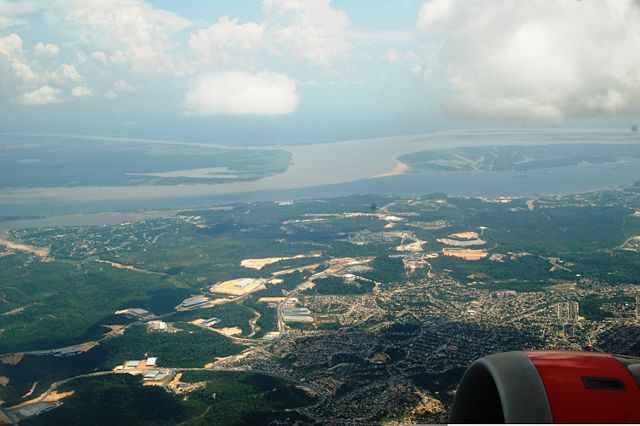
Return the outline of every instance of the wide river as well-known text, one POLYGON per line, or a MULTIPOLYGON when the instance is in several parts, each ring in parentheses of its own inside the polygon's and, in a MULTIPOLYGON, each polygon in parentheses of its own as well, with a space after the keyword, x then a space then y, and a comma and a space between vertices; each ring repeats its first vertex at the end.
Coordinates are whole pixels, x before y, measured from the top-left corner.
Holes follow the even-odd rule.
MULTIPOLYGON (((614 165, 584 165, 529 171, 525 174, 510 172, 449 172, 418 174, 400 174, 396 158, 403 154, 422 150, 464 146, 572 143, 640 143, 639 138, 628 131, 607 129, 533 130, 516 129, 512 130, 473 130, 343 141, 299 146, 288 145, 271 147, 289 151, 292 155, 292 164, 284 173, 254 181, 218 184, 75 187, 8 189, 0 190, 0 216, 55 215, 124 210, 160 209, 176 209, 231 202, 337 196, 358 193, 394 194, 408 196, 439 192, 455 195, 494 195, 517 196, 578 192, 628 184, 640 180, 640 160, 614 165)), ((183 142, 157 141, 164 144, 189 144, 183 142)))

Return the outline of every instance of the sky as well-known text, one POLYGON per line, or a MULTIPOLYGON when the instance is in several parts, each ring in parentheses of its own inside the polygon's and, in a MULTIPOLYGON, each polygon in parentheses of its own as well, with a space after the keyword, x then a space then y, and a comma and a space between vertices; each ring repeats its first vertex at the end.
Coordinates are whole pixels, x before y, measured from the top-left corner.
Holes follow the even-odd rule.
POLYGON ((483 127, 627 127, 640 120, 640 1, 634 0, 264 0, 171 1, 167 0, 0 0, 0 132, 39 132, 118 135, 210 140, 222 143, 298 143, 333 139, 415 133, 445 129, 483 127))

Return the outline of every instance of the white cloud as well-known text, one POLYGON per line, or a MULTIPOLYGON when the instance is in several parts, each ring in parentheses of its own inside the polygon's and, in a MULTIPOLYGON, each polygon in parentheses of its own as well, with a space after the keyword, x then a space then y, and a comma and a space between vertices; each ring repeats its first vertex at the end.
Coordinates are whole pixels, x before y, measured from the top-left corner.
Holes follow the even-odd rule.
POLYGON ((0 38, 0 74, 2 78, 0 82, 0 93, 4 99, 23 105, 41 105, 61 102, 66 99, 60 97, 62 90, 70 87, 77 86, 79 81, 84 80, 74 65, 66 63, 58 64, 50 56, 57 56, 59 48, 52 44, 38 43, 33 50, 24 50, 21 37, 16 34, 11 34, 0 38), (38 60, 33 57, 38 57, 44 60, 38 60))
POLYGON ((58 31, 76 39, 79 45, 92 50, 103 52, 115 62, 121 64, 128 64, 134 71, 149 73, 183 74, 185 65, 171 52, 176 46, 171 36, 189 26, 190 22, 186 19, 165 10, 157 8, 142 0, 114 0, 107 2, 100 0, 61 0, 49 8, 46 14, 48 22, 54 25, 58 31))
POLYGON ((89 56, 96 61, 102 64, 102 65, 106 65, 108 63, 108 59, 107 55, 103 52, 99 51, 93 51, 89 56))
POLYGON ((114 83, 114 91, 117 92, 129 92, 134 91, 138 88, 137 87, 130 84, 123 80, 119 80, 114 83))
POLYGON ((390 63, 394 63, 400 60, 400 54, 394 49, 392 48, 387 51, 385 55, 385 59, 390 63))
POLYGON ((79 73, 74 65, 70 64, 60 64, 57 69, 58 79, 62 80, 69 79, 67 80, 77 81, 82 80, 82 76, 79 73))
POLYGON ((0 16, 0 29, 6 29, 16 27, 23 27, 27 25, 28 21, 24 19, 14 18, 10 18, 2 16, 0 16))
POLYGON ((417 23, 426 44, 427 61, 434 74, 444 78, 454 95, 445 106, 446 111, 454 116, 495 120, 560 121, 573 117, 597 114, 623 114, 640 112, 640 56, 637 52, 640 45, 640 10, 633 0, 599 0, 581 1, 529 0, 525 2, 506 0, 483 1, 479 0, 430 0, 423 5, 417 23))
POLYGON ((187 113, 198 115, 235 114, 270 115, 287 114, 296 110, 298 102, 298 96, 296 92, 296 82, 285 75, 267 72, 263 72, 255 74, 234 71, 210 75, 199 78, 185 97, 184 104, 187 113))
POLYGON ((40 7, 37 1, 23 0, 15 1, 4 0, 0 0, 0 15, 5 16, 22 16, 31 14, 37 11, 40 7))
POLYGON ((57 88, 52 87, 48 85, 44 85, 37 89, 32 91, 28 92, 22 94, 16 98, 16 102, 23 105, 42 105, 56 103, 60 102, 59 95, 61 91, 57 88))
POLYGON ((22 53, 22 40, 17 34, 13 33, 4 37, 0 37, 0 56, 7 58, 11 58, 22 53))
POLYGON ((93 90, 84 86, 75 86, 71 91, 71 95, 74 97, 85 97, 89 96, 93 94, 93 90))
POLYGON ((217 23, 204 29, 199 30, 196 34, 191 35, 189 42, 189 48, 198 58, 199 62, 212 63, 217 60, 226 60, 228 55, 227 51, 232 49, 236 54, 238 50, 246 51, 258 48, 263 37, 264 31, 264 27, 259 24, 251 22, 239 24, 237 18, 231 20, 228 16, 224 16, 218 19, 217 23))
POLYGON ((28 83, 37 80, 38 77, 26 60, 24 56, 23 45, 21 37, 14 33, 0 38, 0 70, 3 74, 2 83, 9 86, 13 83, 14 85, 28 83))
POLYGON ((38 79, 37 74, 33 71, 29 65, 16 59, 12 61, 11 66, 14 73, 21 81, 26 82, 30 82, 38 79))
POLYGON ((337 58, 344 56, 352 47, 351 43, 347 41, 350 24, 350 20, 344 11, 332 7, 331 0, 264 0, 265 24, 276 45, 282 55, 292 53, 317 65, 328 66, 337 58))
POLYGON ((57 45, 48 43, 38 42, 34 48, 34 54, 39 57, 55 57, 61 51, 57 45))

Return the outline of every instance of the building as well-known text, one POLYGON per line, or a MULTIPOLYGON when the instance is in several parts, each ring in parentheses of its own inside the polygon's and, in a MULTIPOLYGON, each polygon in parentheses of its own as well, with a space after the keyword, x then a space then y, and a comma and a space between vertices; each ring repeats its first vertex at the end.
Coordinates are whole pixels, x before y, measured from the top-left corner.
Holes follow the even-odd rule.
POLYGON ((125 362, 124 367, 126 369, 134 369, 139 367, 140 361, 138 360, 131 360, 125 362))
POLYGON ((208 298, 201 296, 197 296, 199 297, 194 297, 186 299, 181 303, 181 307, 186 308, 191 308, 199 306, 204 304, 208 302, 209 300, 208 298))
POLYGON ((131 315, 137 318, 142 320, 146 320, 150 319, 154 317, 154 314, 144 309, 140 308, 131 308, 126 310, 126 313, 131 315))
POLYGON ((151 330, 156 331, 166 331, 167 329, 167 325, 165 322, 161 321, 157 320, 159 321, 150 321, 148 322, 148 326, 151 330))
POLYGON ((310 323, 314 322, 313 318, 309 316, 299 315, 283 315, 283 320, 286 322, 310 323))
POLYGON ((203 320, 203 324, 207 326, 212 326, 220 321, 219 319, 215 317, 213 317, 203 320))
POLYGON ((148 367, 152 367, 156 366, 157 361, 157 357, 150 357, 146 359, 145 365, 148 367))
POLYGON ((161 369, 152 369, 148 371, 143 375, 143 380, 146 381, 160 381, 165 379, 171 374, 171 370, 161 369))
POLYGON ((160 374, 160 371, 158 370, 149 370, 148 372, 143 375, 143 380, 156 380, 160 374))
POLYGON ((293 316, 308 315, 312 314, 310 310, 306 308, 297 308, 293 307, 295 308, 284 308, 283 311, 283 315, 288 316, 293 316))
POLYGON ((53 350, 52 352, 50 353, 56 357, 67 356, 74 356, 78 355, 82 353, 82 350, 78 349, 77 347, 72 346, 53 350))
POLYGON ((36 403, 28 405, 24 407, 17 410, 17 411, 22 417, 26 418, 35 416, 51 410, 61 405, 61 402, 36 402, 36 403))
POLYGON ((356 278, 355 274, 347 273, 342 275, 343 278, 346 282, 351 283, 355 282, 356 278))

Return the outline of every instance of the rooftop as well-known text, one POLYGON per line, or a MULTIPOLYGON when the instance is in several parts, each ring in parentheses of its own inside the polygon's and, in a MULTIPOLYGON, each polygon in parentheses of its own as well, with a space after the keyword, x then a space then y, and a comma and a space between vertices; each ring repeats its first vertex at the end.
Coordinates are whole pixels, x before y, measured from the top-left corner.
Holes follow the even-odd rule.
POLYGON ((308 316, 298 315, 283 315, 283 320, 286 322, 294 322, 307 323, 311 323, 314 321, 312 317, 308 316))
POLYGON ((182 302, 182 306, 184 307, 188 307, 197 305, 202 304, 208 302, 208 299, 204 297, 195 297, 197 298, 193 298, 187 299, 182 302))

